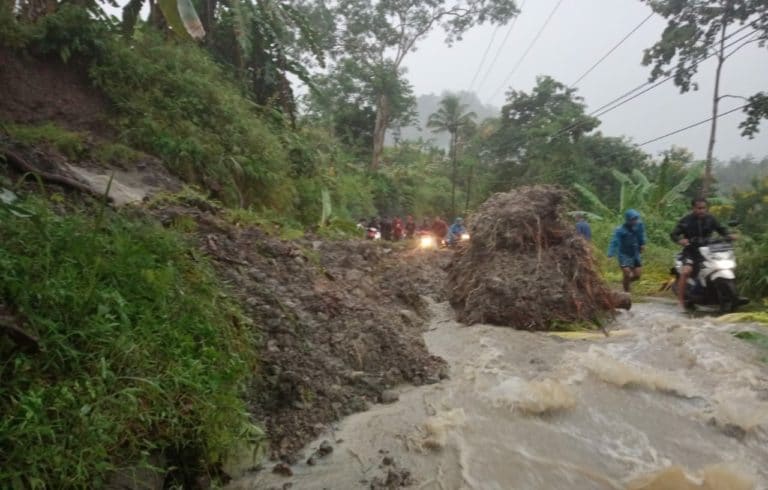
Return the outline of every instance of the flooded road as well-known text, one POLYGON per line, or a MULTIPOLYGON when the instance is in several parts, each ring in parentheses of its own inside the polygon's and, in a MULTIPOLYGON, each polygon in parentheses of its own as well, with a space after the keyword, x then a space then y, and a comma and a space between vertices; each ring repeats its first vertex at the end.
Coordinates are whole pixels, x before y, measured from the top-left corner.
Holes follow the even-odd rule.
POLYGON ((402 388, 398 403, 379 405, 341 421, 335 430, 308 447, 304 459, 325 439, 332 441, 334 451, 311 466, 303 462, 293 467, 294 475, 287 478, 264 471, 233 482, 231 489, 281 488, 290 481, 292 489, 343 489, 366 488, 408 475, 414 489, 768 489, 768 365, 760 361, 758 350, 732 336, 732 332, 751 328, 718 323, 710 318, 685 318, 663 303, 638 304, 630 312, 620 314, 609 337, 598 334, 565 334, 560 336, 479 325, 468 327, 456 323, 447 304, 432 305, 433 317, 425 338, 430 351, 446 359, 451 367, 451 378, 436 385, 402 388))

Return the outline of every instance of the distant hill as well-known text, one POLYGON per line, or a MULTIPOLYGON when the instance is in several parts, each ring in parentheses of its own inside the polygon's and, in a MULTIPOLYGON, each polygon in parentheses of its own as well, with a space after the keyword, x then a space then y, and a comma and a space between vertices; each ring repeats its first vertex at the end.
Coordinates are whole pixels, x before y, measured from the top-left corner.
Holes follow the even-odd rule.
MULTIPOLYGON (((438 110, 440 101, 444 96, 452 94, 444 91, 441 95, 431 94, 422 95, 417 98, 418 126, 412 126, 401 128, 401 140, 415 140, 422 138, 425 140, 432 140, 437 147, 447 149, 449 145, 449 137, 448 133, 434 133, 425 126, 430 115, 438 110)), ((462 91, 458 93, 463 103, 468 105, 468 110, 475 112, 477 115, 477 123, 487 118, 500 116, 500 109, 492 106, 486 105, 479 99, 475 93, 462 91)), ((390 129, 387 134, 386 145, 394 145, 393 131, 390 129)))
POLYGON ((713 173, 717 181, 718 187, 723 194, 727 195, 734 192, 747 190, 751 188, 752 179, 761 179, 768 176, 768 157, 758 160, 752 156, 734 157, 728 163, 717 162, 713 169, 713 173))

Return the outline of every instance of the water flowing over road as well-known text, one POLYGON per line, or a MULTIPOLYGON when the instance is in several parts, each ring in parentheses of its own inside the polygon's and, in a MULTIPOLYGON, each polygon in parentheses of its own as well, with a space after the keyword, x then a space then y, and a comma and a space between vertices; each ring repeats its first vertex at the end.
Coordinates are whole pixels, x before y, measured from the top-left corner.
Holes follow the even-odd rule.
POLYGON ((307 448, 304 460, 325 438, 333 442, 334 452, 310 466, 302 462, 294 466, 291 478, 263 472, 233 482, 232 488, 281 488, 290 481, 293 489, 336 489, 371 488, 407 468, 415 489, 768 489, 768 368, 754 347, 732 336, 732 332, 752 328, 719 323, 713 318, 685 318, 664 303, 645 303, 618 317, 608 338, 600 334, 550 335, 482 325, 469 327, 456 323, 448 304, 432 304, 433 316, 425 338, 430 351, 446 359, 451 367, 451 378, 435 385, 402 388, 398 403, 379 405, 341 421, 336 429, 307 448))

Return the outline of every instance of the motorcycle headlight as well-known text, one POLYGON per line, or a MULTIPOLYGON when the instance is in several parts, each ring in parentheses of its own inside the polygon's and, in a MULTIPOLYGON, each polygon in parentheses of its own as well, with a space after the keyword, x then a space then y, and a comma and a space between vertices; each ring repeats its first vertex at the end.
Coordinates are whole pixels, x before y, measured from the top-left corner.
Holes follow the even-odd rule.
POLYGON ((426 236, 422 236, 420 239, 419 246, 422 248, 429 248, 434 247, 435 243, 435 241, 434 237, 428 235, 426 236))
POLYGON ((470 239, 470 234, 468 233, 463 233, 461 236, 461 240, 464 241, 466 241, 470 239))

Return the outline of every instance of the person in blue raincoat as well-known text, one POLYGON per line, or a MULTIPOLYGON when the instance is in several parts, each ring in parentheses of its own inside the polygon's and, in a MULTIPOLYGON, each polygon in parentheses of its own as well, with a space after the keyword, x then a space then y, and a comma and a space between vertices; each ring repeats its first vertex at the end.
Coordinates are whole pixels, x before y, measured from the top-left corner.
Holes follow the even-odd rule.
POLYGON ((645 229, 644 225, 640 219, 640 213, 633 209, 628 209, 625 214, 625 222, 616 228, 613 234, 608 251, 608 257, 617 257, 619 266, 623 273, 623 287, 625 292, 630 292, 630 283, 639 279, 642 272, 642 263, 641 256, 646 242, 645 229))
POLYGON ((461 217, 457 217, 454 222, 449 229, 446 240, 450 245, 454 244, 460 240, 462 235, 467 231, 463 223, 463 219, 461 217))
POLYGON ((580 212, 575 215, 577 221, 575 226, 577 233, 586 240, 591 241, 592 236, 590 224, 586 221, 586 217, 585 213, 580 212))

